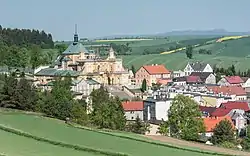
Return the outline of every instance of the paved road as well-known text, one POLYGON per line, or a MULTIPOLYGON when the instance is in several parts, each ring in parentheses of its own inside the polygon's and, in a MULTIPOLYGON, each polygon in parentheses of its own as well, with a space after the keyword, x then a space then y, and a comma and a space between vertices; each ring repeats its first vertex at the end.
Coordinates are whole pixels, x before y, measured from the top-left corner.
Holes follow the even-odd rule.
POLYGON ((190 142, 173 138, 165 136, 155 136, 149 135, 145 137, 147 137, 151 139, 160 141, 175 145, 179 146, 195 148, 202 150, 215 152, 227 154, 241 156, 250 156, 250 152, 246 152, 234 150, 228 149, 212 146, 207 145, 193 142, 190 142))

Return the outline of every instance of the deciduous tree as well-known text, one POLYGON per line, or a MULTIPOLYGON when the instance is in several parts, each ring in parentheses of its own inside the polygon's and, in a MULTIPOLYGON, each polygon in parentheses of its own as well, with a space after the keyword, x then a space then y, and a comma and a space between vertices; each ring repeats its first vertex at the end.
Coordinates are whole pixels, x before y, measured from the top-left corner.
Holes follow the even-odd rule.
POLYGON ((174 99, 171 105, 169 112, 168 121, 162 123, 160 129, 160 133, 167 135, 170 131, 170 135, 173 137, 179 138, 187 140, 197 140, 198 138, 198 134, 204 132, 204 126, 203 121, 201 117, 202 115, 199 109, 198 105, 195 101, 188 97, 183 95, 177 95, 174 99))

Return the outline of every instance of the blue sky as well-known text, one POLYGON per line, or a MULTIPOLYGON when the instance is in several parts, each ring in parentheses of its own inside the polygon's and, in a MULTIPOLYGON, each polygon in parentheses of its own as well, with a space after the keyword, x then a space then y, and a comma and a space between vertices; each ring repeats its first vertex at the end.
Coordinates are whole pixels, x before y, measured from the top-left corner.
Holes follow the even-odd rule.
POLYGON ((250 31, 250 22, 249 18, 250 12, 250 0, 170 0, 1 0, 0 7, 0 23, 3 27, 20 28, 33 28, 46 31, 47 32, 51 32, 55 40, 71 40, 74 32, 74 26, 76 22, 78 25, 78 32, 80 37, 96 37, 109 35, 126 34, 151 34, 176 30, 199 29, 199 30, 221 28, 231 31, 250 31))

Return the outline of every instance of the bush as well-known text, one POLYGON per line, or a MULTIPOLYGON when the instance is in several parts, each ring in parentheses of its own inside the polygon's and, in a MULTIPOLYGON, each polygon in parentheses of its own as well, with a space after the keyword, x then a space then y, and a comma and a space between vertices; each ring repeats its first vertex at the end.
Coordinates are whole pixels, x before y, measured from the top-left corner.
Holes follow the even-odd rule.
POLYGON ((236 147, 234 143, 226 141, 224 142, 219 145, 225 148, 235 148, 236 147))

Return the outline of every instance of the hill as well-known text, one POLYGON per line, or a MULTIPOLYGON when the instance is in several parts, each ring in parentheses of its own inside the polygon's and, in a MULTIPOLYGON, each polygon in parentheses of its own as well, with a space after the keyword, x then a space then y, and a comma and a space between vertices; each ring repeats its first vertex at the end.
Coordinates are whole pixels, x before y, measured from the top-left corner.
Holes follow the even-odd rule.
POLYGON ((166 154, 174 156, 180 156, 184 155, 189 156, 208 156, 216 153, 202 152, 197 149, 195 149, 176 147, 165 144, 147 139, 135 134, 115 132, 108 132, 86 129, 81 129, 66 125, 64 122, 35 115, 25 114, 18 112, 6 112, 0 110, 0 137, 2 138, 0 144, 1 145, 0 152, 8 156, 23 155, 44 155, 49 156, 60 155, 65 156, 69 154, 73 156, 82 155, 90 156, 99 155, 120 155, 118 153, 125 155, 142 156, 140 155, 149 156, 155 155, 160 156, 165 156, 166 154))
MULTIPOLYGON (((165 64, 168 69, 174 70, 178 70, 183 68, 188 62, 199 61, 212 64, 210 65, 217 65, 223 67, 227 67, 233 64, 237 67, 236 68, 242 71, 248 69, 250 58, 249 59, 250 53, 250 37, 245 37, 243 38, 227 40, 222 42, 217 42, 215 40, 208 44, 205 44, 200 46, 194 47, 194 58, 189 60, 186 56, 185 51, 186 50, 182 50, 171 54, 162 54, 148 55, 126 56, 122 56, 125 67, 131 67, 133 64, 137 68, 144 64, 165 64), (202 54, 198 53, 199 49, 211 50, 212 55, 202 54)), ((201 42, 201 39, 196 40, 201 42)))

